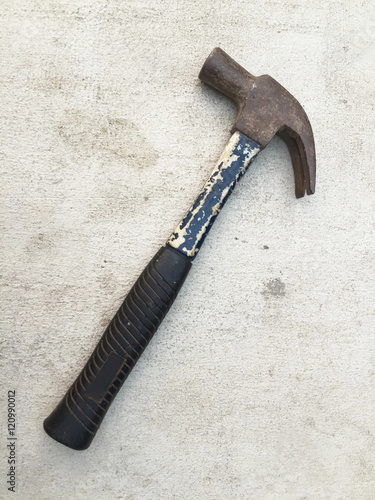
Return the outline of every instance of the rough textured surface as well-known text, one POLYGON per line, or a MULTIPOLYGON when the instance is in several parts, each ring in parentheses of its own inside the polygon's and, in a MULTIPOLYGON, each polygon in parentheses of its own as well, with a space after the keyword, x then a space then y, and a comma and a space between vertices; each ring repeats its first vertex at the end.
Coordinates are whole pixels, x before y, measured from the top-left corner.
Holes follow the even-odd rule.
POLYGON ((305 2, 301 0, 217 1, 151 1, 4 0, 1 9, 1 241, 2 267, 1 432, 2 440, 0 498, 6 498, 6 390, 17 391, 17 498, 154 500, 159 499, 266 499, 374 499, 375 483, 374 221, 375 198, 374 157, 375 4, 361 1, 305 2), (234 192, 212 230, 175 305, 118 396, 90 450, 80 453, 61 447, 44 433, 41 425, 79 371, 131 284, 189 207, 226 144, 235 114, 234 105, 199 82, 197 76, 205 57, 216 45, 221 47, 253 74, 269 73, 302 102, 315 132, 318 159, 317 194, 299 201, 294 198, 291 162, 284 144, 276 138, 260 156, 234 192))

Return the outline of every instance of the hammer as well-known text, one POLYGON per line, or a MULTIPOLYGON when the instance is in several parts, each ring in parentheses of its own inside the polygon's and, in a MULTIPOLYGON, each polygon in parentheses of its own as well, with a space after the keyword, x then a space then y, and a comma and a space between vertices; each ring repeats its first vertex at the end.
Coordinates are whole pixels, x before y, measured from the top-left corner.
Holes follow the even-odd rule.
POLYGON ((215 48, 202 66, 199 79, 225 94, 237 104, 238 110, 231 136, 211 175, 184 218, 177 226, 165 244, 157 253, 142 272, 104 333, 94 351, 78 377, 53 412, 44 420, 44 430, 55 440, 75 450, 83 450, 89 447, 106 413, 119 390, 151 339, 174 301, 213 223, 235 186, 257 154, 264 149, 276 134, 282 138, 289 150, 294 171, 296 198, 315 192, 315 149, 312 129, 306 114, 296 99, 274 79, 267 75, 254 77, 226 54, 222 49, 215 48))

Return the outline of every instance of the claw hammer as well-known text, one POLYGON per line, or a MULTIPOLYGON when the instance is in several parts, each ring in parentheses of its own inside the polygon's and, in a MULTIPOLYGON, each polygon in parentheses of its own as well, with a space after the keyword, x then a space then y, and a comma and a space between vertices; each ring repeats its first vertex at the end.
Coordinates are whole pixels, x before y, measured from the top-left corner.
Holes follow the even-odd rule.
POLYGON ((257 154, 267 145, 276 134, 284 140, 289 150, 294 171, 296 198, 315 192, 315 149, 312 128, 305 112, 296 99, 274 79, 267 75, 254 77, 226 54, 222 49, 216 48, 211 53, 203 65, 199 77, 202 81, 220 91, 234 101, 239 108, 232 131, 232 135, 211 175, 186 215, 178 225, 165 244, 156 254, 139 277, 104 333, 94 351, 81 372, 56 408, 44 422, 44 430, 55 440, 75 450, 83 450, 89 447, 107 411, 119 390, 151 339, 174 301, 186 277, 197 254, 218 214, 235 186, 257 154))

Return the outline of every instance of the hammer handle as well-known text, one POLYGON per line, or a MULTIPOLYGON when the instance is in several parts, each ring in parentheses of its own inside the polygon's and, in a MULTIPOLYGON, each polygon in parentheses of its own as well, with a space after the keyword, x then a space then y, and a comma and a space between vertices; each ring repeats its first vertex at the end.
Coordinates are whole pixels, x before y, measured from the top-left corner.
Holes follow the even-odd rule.
POLYGON ((51 437, 71 448, 81 450, 88 448, 96 433, 109 407, 121 386, 139 358, 171 306, 186 277, 192 262, 204 241, 218 214, 234 188, 260 149, 259 145, 239 132, 234 132, 211 175, 188 212, 167 241, 167 245, 158 252, 140 276, 103 335, 95 350, 75 382, 70 388, 60 403, 44 423, 44 428, 51 437))
POLYGON ((89 447, 107 411, 122 385, 153 336, 175 299, 191 267, 191 259, 167 245, 162 247, 146 267, 130 291, 106 330, 93 353, 78 377, 54 411, 44 422, 44 429, 52 438, 69 447, 78 450, 83 450, 89 447))

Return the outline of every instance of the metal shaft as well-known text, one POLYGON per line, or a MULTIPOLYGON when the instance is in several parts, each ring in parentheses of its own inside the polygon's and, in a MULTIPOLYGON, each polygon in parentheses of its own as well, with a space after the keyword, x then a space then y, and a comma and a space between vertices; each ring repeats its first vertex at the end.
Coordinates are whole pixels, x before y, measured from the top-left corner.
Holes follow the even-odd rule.
POLYGON ((235 132, 228 142, 221 156, 210 177, 186 215, 178 225, 166 243, 187 256, 194 258, 198 252, 204 241, 218 214, 239 180, 246 171, 252 160, 260 151, 260 146, 244 135, 239 132, 235 132))

